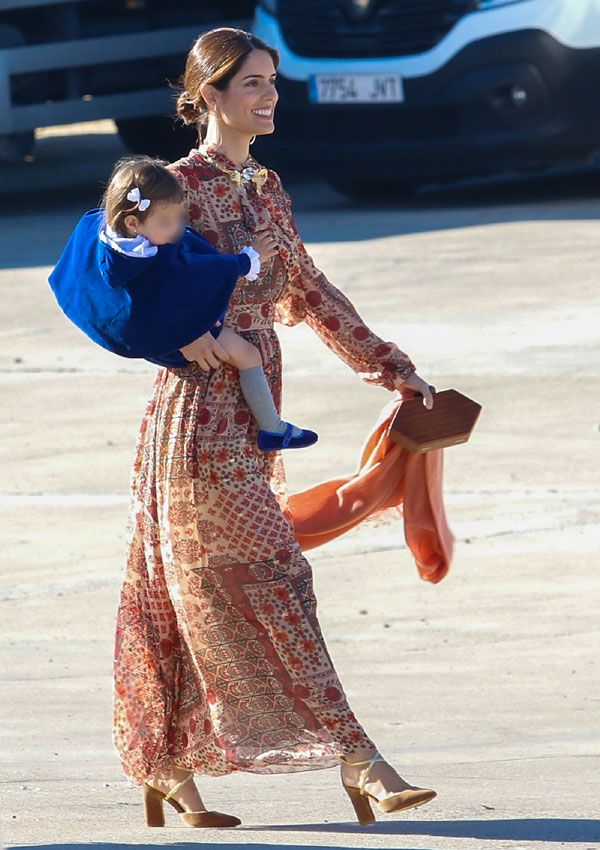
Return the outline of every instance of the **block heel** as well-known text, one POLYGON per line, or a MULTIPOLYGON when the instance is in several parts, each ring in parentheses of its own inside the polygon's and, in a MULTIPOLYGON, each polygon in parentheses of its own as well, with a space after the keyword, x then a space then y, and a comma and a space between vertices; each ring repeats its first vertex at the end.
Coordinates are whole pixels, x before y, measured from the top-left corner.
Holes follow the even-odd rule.
POLYGON ((193 777, 192 771, 184 780, 175 784, 171 790, 166 794, 145 782, 142 785, 145 821, 148 827, 165 827, 164 802, 168 802, 178 813, 185 824, 191 827, 203 827, 207 828, 220 827, 232 827, 241 824, 241 820, 235 816, 215 811, 188 812, 173 796, 187 781, 193 777))
POLYGON ((344 789, 348 795, 353 806, 358 821, 361 826, 369 825, 376 821, 368 798, 362 794, 359 790, 342 782, 344 789))
POLYGON ((372 802, 384 813, 393 813, 399 811, 418 807, 425 804, 437 796, 434 790, 411 786, 399 792, 390 794, 380 799, 368 793, 365 789, 371 767, 376 761, 386 761, 377 750, 375 754, 370 760, 350 762, 345 763, 354 765, 363 764, 368 765, 360 773, 358 786, 348 785, 341 776, 342 784, 351 801, 359 823, 364 826, 371 824, 376 820, 371 807, 372 802))
POLYGON ((144 782, 143 789, 144 811, 146 825, 150 827, 165 827, 165 821, 163 803, 163 796, 160 792, 144 782))

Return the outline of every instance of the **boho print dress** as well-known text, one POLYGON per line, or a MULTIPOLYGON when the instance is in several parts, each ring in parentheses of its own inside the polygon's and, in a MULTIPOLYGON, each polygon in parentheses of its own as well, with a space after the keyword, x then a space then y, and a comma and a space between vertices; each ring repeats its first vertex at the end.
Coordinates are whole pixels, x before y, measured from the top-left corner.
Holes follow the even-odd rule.
MULTIPOLYGON (((127 559, 117 612, 114 657, 114 741, 130 783, 139 783, 172 763, 207 775, 224 775, 236 770, 269 773, 332 767, 360 748, 374 746, 350 708, 321 634, 310 566, 294 536, 281 453, 260 451, 256 444, 258 428, 241 393, 237 370, 224 363, 207 372, 193 362, 181 368, 159 367, 141 425, 131 476, 131 501, 127 532, 127 559)), ((278 256, 264 263, 257 281, 238 280, 225 323, 258 347, 278 409, 281 404, 281 353, 273 321, 291 325, 304 320, 332 350, 365 381, 393 390, 395 380, 407 378, 415 369, 408 356, 367 328, 348 299, 316 268, 297 233, 289 198, 273 170, 260 188, 250 182, 242 192, 217 165, 234 168, 234 164, 214 149, 202 146, 170 167, 185 188, 191 224, 223 252, 236 253, 251 240, 258 225, 268 219, 279 244, 278 256)))

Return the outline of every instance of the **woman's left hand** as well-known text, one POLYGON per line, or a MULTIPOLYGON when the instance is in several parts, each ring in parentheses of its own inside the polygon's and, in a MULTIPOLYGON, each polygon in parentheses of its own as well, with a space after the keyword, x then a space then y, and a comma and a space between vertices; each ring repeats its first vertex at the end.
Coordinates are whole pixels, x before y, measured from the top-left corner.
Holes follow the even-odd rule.
POLYGON ((414 372, 406 379, 404 380, 399 379, 395 383, 395 387, 405 399, 412 398, 417 394, 421 394, 423 398, 423 403, 427 409, 432 409, 434 401, 433 395, 437 389, 430 385, 414 372), (406 390, 412 390, 415 392, 406 392, 406 390))

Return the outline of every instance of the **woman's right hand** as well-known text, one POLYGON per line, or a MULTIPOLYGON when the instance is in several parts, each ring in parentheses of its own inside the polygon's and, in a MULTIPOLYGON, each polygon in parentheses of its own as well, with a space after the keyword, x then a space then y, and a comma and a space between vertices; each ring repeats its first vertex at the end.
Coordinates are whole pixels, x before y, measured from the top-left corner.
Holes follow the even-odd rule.
POLYGON ((250 244, 259 254, 261 263, 275 256, 278 251, 278 246, 268 227, 265 226, 256 231, 255 239, 250 244))
POLYGON ((219 344, 217 339, 208 331, 186 346, 180 349, 181 353, 190 361, 195 362, 205 371, 219 367, 219 360, 229 362, 229 356, 223 347, 219 344))

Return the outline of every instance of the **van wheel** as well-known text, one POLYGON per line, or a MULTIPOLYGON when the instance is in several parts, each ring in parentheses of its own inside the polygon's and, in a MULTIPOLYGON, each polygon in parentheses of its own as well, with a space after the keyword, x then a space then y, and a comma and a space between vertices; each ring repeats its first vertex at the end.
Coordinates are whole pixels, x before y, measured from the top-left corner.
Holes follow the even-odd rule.
POLYGON ((413 182, 390 179, 384 181, 380 179, 345 179, 340 177, 328 179, 329 184, 337 191, 349 199, 361 201, 375 201, 391 203, 409 198, 413 196, 419 184, 413 182))
POLYGON ((171 162, 187 155, 191 149, 197 145, 198 135, 195 128, 187 125, 183 125, 166 116, 150 116, 141 118, 119 119, 115 121, 121 139, 131 152, 159 157, 171 162))

